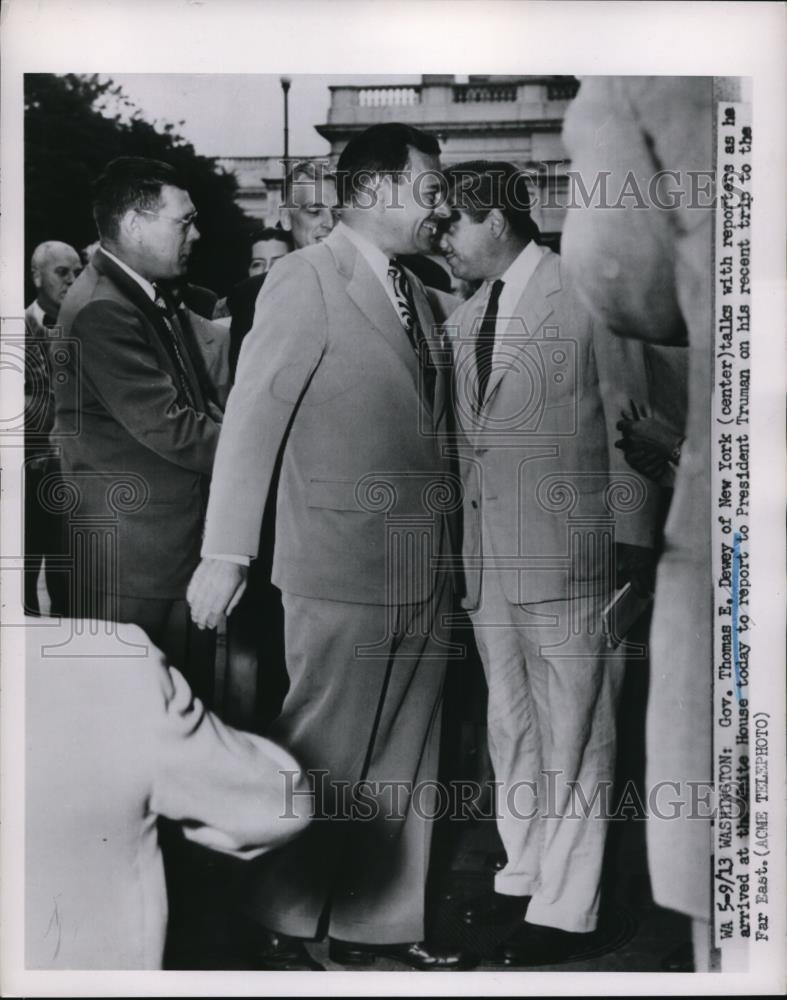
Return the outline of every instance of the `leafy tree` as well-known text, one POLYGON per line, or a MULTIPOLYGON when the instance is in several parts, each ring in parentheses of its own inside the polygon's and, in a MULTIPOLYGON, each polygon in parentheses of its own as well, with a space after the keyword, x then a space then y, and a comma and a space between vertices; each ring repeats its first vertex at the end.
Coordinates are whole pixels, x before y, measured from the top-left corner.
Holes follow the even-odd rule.
MULTIPOLYGON (((235 177, 218 169, 213 159, 198 155, 173 124, 153 125, 112 80, 101 81, 98 76, 27 74, 25 78, 25 223, 26 261, 38 243, 55 238, 80 249, 98 239, 91 210, 91 185, 109 161, 118 156, 147 156, 168 162, 182 173, 199 214, 200 239, 193 250, 188 279, 222 294, 246 274, 248 233, 256 224, 233 202, 237 187, 235 177)), ((28 277, 26 301, 33 299, 34 291, 28 277)))

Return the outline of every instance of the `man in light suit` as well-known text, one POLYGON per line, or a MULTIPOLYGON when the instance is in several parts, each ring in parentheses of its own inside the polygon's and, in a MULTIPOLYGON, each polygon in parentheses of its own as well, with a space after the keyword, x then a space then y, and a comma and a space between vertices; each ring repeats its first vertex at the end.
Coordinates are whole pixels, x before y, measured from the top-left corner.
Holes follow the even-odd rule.
MULTIPOLYGON (((288 685, 284 655, 283 612, 280 593, 270 580, 274 537, 274 512, 271 508, 264 517, 259 556, 251 563, 247 590, 228 623, 228 657, 224 696, 224 715, 230 722, 250 728, 264 727, 278 714, 288 685)), ((295 162, 284 179, 280 220, 284 235, 299 249, 322 242, 329 236, 335 224, 337 197, 335 176, 320 161, 295 162)), ((230 361, 233 379, 243 339, 252 327, 256 302, 266 274, 262 273, 239 283, 229 294, 228 303, 232 317, 230 361)))
POLYGON ((364 963, 383 951, 418 969, 460 968, 463 956, 436 952, 424 944, 424 895, 431 827, 423 793, 436 775, 441 698, 447 648, 443 617, 450 603, 450 581, 436 560, 448 552, 449 468, 441 444, 447 405, 446 368, 432 339, 433 318, 422 285, 390 260, 394 255, 428 249, 444 209, 436 139, 408 126, 393 123, 373 127, 353 138, 338 161, 342 220, 326 240, 288 255, 269 275, 258 301, 253 329, 245 340, 218 450, 201 563, 188 589, 195 622, 212 628, 242 592, 248 560, 256 555, 263 512, 270 490, 277 489, 273 581, 283 592, 286 658, 291 687, 270 732, 312 773, 319 816, 311 834, 258 873, 248 913, 267 931, 264 961, 272 968, 314 968, 299 939, 316 937, 325 916, 332 959, 345 964, 364 963), (372 795, 371 815, 358 821, 358 795, 372 795), (385 804, 384 783, 399 782, 398 802, 385 804), (342 801, 341 782, 350 784, 342 801))
POLYGON ((26 628, 25 739, 25 938, 26 966, 35 969, 153 969, 162 967, 168 907, 157 825, 159 815, 175 820, 191 842, 243 859, 251 859, 285 843, 304 830, 309 820, 304 778, 292 756, 268 740, 227 727, 194 698, 186 682, 136 626, 124 625, 103 634, 98 622, 83 623, 74 631, 72 622, 41 619, 26 628), (57 653, 67 645, 67 656, 57 653))
POLYGON ((57 321, 62 301, 82 269, 81 259, 73 247, 58 241, 48 241, 36 246, 29 265, 37 296, 25 310, 26 353, 25 358, 25 511, 24 535, 25 543, 24 603, 27 613, 36 615, 40 612, 37 591, 38 578, 43 561, 51 614, 62 614, 67 606, 67 589, 63 573, 54 569, 52 557, 63 553, 63 518, 54 505, 46 503, 37 495, 45 477, 56 475, 60 465, 48 439, 54 422, 54 405, 49 344, 52 333, 57 334, 57 321))
POLYGON ((169 165, 141 158, 121 158, 110 163, 96 185, 94 215, 102 243, 64 300, 60 316, 64 336, 77 340, 73 366, 81 390, 77 396, 56 388, 55 434, 61 442, 63 478, 73 491, 75 504, 72 516, 74 572, 72 616, 138 623, 173 664, 185 672, 202 697, 211 698, 212 648, 191 626, 185 601, 186 586, 198 559, 208 482, 219 431, 220 413, 185 309, 176 308, 164 285, 185 273, 191 249, 198 236, 194 206, 181 180, 169 165))
POLYGON ((559 257, 537 243, 538 231, 530 216, 526 177, 510 164, 478 161, 454 166, 447 173, 452 211, 440 243, 456 278, 485 282, 446 322, 454 350, 456 411, 464 492, 465 606, 469 609, 488 683, 488 739, 497 783, 498 828, 508 861, 495 878, 496 896, 473 903, 465 918, 475 923, 514 913, 525 921, 500 950, 499 961, 520 965, 553 963, 570 956, 596 927, 605 831, 604 819, 571 814, 573 784, 589 803, 598 789, 609 798, 615 758, 615 716, 624 659, 609 659, 600 618, 613 586, 613 542, 638 586, 646 589, 652 531, 646 488, 611 445, 620 408, 641 395, 645 377, 641 353, 596 330, 565 279, 559 257), (613 462, 625 470, 611 480, 613 462))

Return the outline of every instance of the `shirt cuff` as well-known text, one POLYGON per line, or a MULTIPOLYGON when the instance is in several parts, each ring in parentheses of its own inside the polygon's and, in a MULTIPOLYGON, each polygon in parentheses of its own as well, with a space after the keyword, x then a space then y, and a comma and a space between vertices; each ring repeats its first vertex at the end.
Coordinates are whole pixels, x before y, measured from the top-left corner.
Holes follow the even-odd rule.
POLYGON ((202 553, 203 558, 207 558, 223 560, 235 563, 239 565, 249 567, 251 560, 249 556, 232 554, 202 553))

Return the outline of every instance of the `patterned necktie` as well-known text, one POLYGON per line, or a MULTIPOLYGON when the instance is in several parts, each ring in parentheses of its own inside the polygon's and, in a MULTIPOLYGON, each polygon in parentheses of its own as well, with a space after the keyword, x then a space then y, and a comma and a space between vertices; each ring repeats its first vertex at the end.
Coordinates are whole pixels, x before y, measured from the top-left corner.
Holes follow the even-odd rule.
POLYGON ((492 284, 486 309, 476 341, 475 349, 478 378, 478 411, 482 408, 485 394, 492 368, 492 362, 494 350, 496 321, 499 299, 505 283, 500 279, 496 279, 492 284))
POLYGON ((436 372, 426 339, 418 321, 409 281, 402 267, 396 261, 390 261, 387 275, 391 281, 401 322, 419 361, 423 378, 423 389, 430 406, 433 406, 435 390, 436 372))
POLYGON ((156 287, 156 297, 155 304, 159 311, 169 334, 169 352, 175 367, 181 392, 188 406, 196 410, 201 409, 197 404, 188 367, 186 363, 179 322, 171 304, 160 288, 156 287))

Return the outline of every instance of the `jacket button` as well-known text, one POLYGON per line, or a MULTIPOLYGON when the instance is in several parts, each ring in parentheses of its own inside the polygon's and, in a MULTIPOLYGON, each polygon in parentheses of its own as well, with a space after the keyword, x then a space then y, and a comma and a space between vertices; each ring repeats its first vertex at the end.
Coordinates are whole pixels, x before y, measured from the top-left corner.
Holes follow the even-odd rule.
POLYGON ((478 508, 478 504, 476 500, 472 500, 471 502, 471 506, 473 509, 477 509, 478 508))

